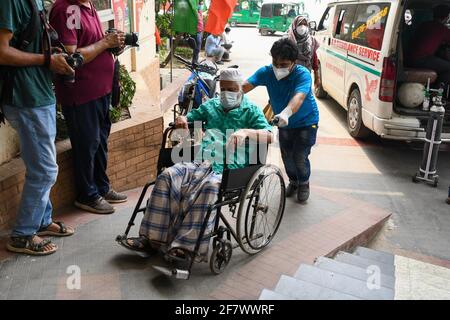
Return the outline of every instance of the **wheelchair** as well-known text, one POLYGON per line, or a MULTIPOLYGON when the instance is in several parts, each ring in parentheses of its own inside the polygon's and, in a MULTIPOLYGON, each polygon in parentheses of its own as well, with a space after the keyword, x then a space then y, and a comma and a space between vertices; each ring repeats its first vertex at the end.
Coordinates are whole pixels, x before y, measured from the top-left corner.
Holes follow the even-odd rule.
MULTIPOLYGON (((282 220, 285 208, 285 184, 280 169, 273 165, 265 164, 268 150, 268 143, 258 143, 252 156, 252 164, 245 168, 231 169, 225 164, 217 201, 209 205, 200 233, 193 252, 181 268, 176 267, 170 268, 152 266, 157 270, 167 275, 180 279, 188 279, 200 246, 202 239, 210 239, 210 246, 212 240, 212 251, 210 250, 209 266, 212 274, 220 274, 227 266, 231 259, 233 249, 240 247, 245 253, 252 255, 257 253, 269 245, 276 234, 282 220), (208 222, 213 225, 210 232, 206 233, 208 222), (212 213, 216 214, 210 222, 212 213), (233 219, 236 227, 232 227, 233 219), (232 237, 236 243, 231 243, 232 237), (224 208, 229 208, 226 213, 224 208), (254 152, 258 153, 255 158, 254 152)), ((181 148, 175 152, 182 153, 181 143, 174 143, 171 137, 175 125, 171 123, 164 131, 157 167, 158 175, 173 164, 171 155, 175 148, 181 148)), ((156 181, 151 181, 144 186, 124 234, 116 236, 116 241, 121 244, 128 239, 128 235, 138 214, 146 211, 146 206, 142 206, 144 198, 150 186, 154 185, 156 181)), ((189 142, 191 162, 200 149, 200 144, 195 142, 193 135, 193 123, 189 123, 191 141, 189 142)), ((174 262, 170 259, 166 259, 170 263, 174 262)))

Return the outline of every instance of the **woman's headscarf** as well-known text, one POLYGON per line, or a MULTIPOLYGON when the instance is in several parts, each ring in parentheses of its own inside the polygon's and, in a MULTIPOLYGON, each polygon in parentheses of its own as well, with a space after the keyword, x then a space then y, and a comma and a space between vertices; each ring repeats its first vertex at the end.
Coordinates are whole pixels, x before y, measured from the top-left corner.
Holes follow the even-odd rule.
POLYGON ((299 50, 299 55, 297 60, 297 64, 301 64, 311 70, 312 66, 312 60, 314 51, 317 49, 317 42, 311 35, 309 31, 302 35, 298 34, 297 29, 302 23, 306 21, 308 26, 308 19, 302 16, 297 16, 293 21, 291 25, 288 30, 288 38, 295 43, 296 43, 299 50))

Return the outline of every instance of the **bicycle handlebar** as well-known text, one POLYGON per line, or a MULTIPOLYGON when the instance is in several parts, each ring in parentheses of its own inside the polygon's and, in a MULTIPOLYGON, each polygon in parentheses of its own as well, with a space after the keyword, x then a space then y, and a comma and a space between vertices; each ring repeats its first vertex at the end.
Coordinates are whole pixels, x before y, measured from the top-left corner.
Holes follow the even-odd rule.
POLYGON ((203 72, 208 73, 212 75, 216 75, 217 71, 217 69, 206 65, 200 65, 195 63, 193 64, 178 55, 174 55, 175 59, 176 58, 186 66, 189 70, 194 71, 203 72))

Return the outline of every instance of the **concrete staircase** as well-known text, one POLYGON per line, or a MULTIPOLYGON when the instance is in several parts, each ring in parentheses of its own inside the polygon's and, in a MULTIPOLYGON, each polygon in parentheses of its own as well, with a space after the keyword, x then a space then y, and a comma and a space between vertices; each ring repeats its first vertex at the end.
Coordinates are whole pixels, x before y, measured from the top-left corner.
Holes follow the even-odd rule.
POLYGON ((438 288, 435 284, 428 299, 437 297, 443 299, 450 299, 450 286, 446 287, 450 282, 450 270, 406 258, 396 259, 395 255, 366 248, 358 247, 352 254, 341 251, 332 259, 320 256, 313 265, 302 264, 293 277, 282 275, 274 290, 263 289, 259 300, 394 300, 398 294, 403 299, 422 298, 414 294, 412 288, 427 285, 428 289, 430 283, 436 283, 436 277, 440 279, 438 288), (409 265, 415 265, 415 270, 421 269, 423 272, 415 278, 416 284, 412 283, 411 279, 407 279, 396 276, 396 264, 399 269, 409 265))

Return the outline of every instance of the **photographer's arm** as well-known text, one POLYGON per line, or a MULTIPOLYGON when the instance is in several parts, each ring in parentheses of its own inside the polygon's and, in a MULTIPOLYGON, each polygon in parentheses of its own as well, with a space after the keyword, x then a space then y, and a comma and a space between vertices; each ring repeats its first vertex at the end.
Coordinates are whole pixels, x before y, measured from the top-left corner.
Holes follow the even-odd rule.
MULTIPOLYGON (((45 59, 43 54, 35 54, 21 51, 10 46, 10 42, 13 36, 12 32, 6 29, 0 29, 0 65, 4 65, 8 66, 17 67, 43 66, 45 63, 45 59)), ((68 65, 63 54, 57 54, 51 56, 50 66, 50 70, 56 73, 61 74, 66 74, 68 75, 73 74, 74 70, 68 65)))
POLYGON ((34 54, 21 51, 14 48, 9 45, 13 35, 11 31, 4 29, 0 29, 0 65, 4 65, 17 67, 38 66, 44 65, 44 54, 34 54))
POLYGON ((84 60, 84 64, 88 63, 94 60, 95 58, 106 50, 111 48, 122 47, 124 46, 125 37, 124 33, 111 33, 106 35, 103 39, 86 47, 79 48, 75 45, 69 45, 65 46, 66 50, 71 54, 77 52, 82 53, 84 60))

